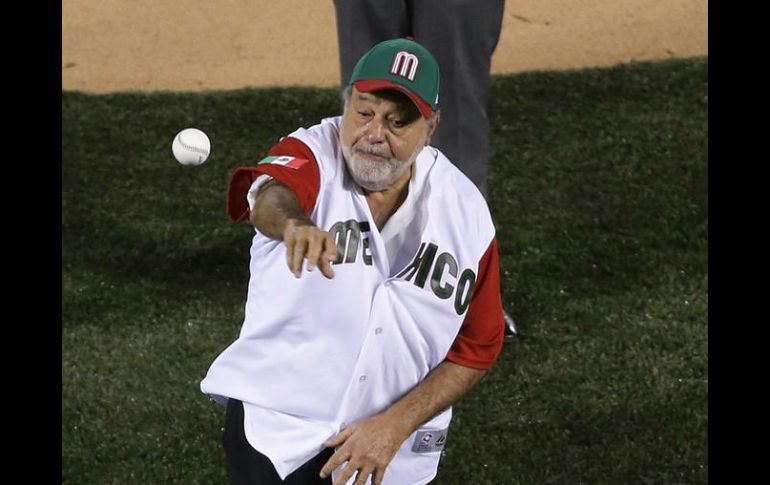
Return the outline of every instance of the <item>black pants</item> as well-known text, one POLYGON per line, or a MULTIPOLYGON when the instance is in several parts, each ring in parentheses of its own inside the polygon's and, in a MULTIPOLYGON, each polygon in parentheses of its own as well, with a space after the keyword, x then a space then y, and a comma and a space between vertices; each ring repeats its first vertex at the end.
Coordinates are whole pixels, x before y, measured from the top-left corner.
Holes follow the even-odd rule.
POLYGON ((223 445, 227 461, 227 471, 229 482, 234 485, 331 485, 332 481, 330 477, 322 480, 319 476, 320 470, 333 454, 333 449, 329 448, 307 462, 288 476, 282 481, 271 462, 267 457, 253 449, 246 439, 244 429, 244 414, 242 402, 234 399, 230 399, 227 408, 223 445))

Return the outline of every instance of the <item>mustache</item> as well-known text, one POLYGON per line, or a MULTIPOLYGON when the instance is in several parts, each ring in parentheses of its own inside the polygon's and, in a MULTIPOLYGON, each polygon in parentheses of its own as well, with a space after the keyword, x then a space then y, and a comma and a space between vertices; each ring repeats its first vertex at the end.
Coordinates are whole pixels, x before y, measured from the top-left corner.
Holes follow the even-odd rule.
POLYGON ((372 146, 368 146, 366 147, 354 147, 353 150, 354 153, 365 153, 377 156, 386 160, 390 160, 391 156, 390 156, 382 150, 376 148, 372 146))

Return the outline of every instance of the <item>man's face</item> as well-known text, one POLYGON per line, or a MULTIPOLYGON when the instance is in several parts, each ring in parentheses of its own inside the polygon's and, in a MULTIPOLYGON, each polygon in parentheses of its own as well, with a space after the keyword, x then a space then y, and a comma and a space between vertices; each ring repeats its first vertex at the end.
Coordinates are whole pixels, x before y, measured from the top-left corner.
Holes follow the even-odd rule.
POLYGON ((430 126, 409 98, 397 91, 381 91, 374 93, 360 93, 354 87, 342 119, 340 131, 343 153, 349 171, 356 182, 369 191, 380 191, 389 187, 404 176, 424 146, 428 143, 435 129, 435 124, 430 126))

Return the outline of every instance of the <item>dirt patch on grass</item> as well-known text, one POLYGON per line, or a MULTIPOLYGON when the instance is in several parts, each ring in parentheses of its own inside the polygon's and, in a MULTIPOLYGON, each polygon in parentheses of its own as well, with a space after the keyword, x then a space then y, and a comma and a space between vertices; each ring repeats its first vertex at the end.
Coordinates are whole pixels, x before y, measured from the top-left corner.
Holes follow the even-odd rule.
MULTIPOLYGON (((283 0, 279 2, 264 0, 225 0, 214 2, 198 2, 191 0, 102 0, 64 0, 62 7, 62 89, 99 93, 136 90, 170 90, 193 91, 288 85, 338 86, 340 82, 335 18, 332 0, 283 0)), ((707 0, 550 0, 507 0, 501 38, 493 58, 492 69, 494 74, 538 70, 609 66, 633 61, 707 55, 708 37, 708 4, 707 0)))

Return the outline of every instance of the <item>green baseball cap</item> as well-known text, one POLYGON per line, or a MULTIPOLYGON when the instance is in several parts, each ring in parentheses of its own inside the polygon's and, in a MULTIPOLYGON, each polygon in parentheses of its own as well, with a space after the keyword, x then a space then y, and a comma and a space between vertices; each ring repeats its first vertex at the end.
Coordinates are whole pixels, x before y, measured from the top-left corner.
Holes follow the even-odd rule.
POLYGON ((438 106, 439 86, 439 66, 432 54, 420 44, 410 39, 393 39, 379 43, 361 57, 354 69, 349 83, 360 92, 372 92, 385 89, 395 89, 407 95, 416 105, 424 118, 428 119, 438 106))

